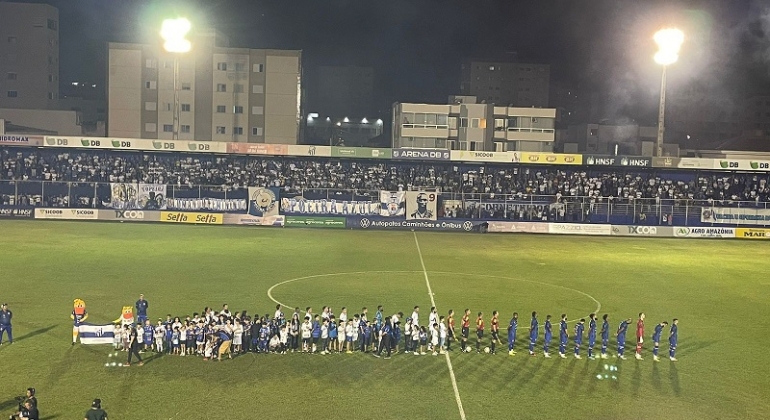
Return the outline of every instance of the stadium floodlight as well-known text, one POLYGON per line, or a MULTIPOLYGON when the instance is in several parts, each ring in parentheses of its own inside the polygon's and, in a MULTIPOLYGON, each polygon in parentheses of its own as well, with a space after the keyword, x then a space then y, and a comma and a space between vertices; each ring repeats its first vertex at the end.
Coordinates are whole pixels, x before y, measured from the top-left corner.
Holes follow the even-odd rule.
POLYGON ((381 125, 383 124, 383 120, 381 119, 377 119, 376 123, 377 125, 381 125))
POLYGON ((176 53, 186 53, 190 51, 192 47, 191 42, 185 38, 192 28, 191 22, 185 18, 179 18, 175 19, 167 19, 163 21, 160 34, 164 41, 164 48, 167 52, 176 53))
POLYGON ((368 119, 364 117, 361 122, 363 124, 367 124, 369 123, 368 119))
POLYGON ((665 110, 666 88, 666 70, 668 66, 677 62, 679 57, 679 52, 684 40, 684 35, 681 30, 674 28, 667 28, 656 32, 653 38, 658 46, 658 51, 654 56, 655 62, 663 66, 662 70, 661 85, 659 108, 658 129, 656 144, 656 156, 662 157, 663 153, 663 145, 665 126, 665 110))
POLYGON ((350 121, 348 117, 344 117, 343 122, 348 123, 350 122, 348 121, 350 121))

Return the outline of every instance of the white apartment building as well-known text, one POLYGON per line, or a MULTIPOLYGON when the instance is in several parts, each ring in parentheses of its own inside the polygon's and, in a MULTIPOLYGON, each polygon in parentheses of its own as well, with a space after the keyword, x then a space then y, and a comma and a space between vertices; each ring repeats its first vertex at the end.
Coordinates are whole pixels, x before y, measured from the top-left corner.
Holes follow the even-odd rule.
POLYGON ((176 55, 163 51, 160 45, 109 43, 107 136, 112 137, 162 139, 172 139, 174 134, 175 93, 174 88, 174 59, 178 60, 179 128, 178 138, 184 140, 287 144, 297 144, 301 120, 301 51, 236 48, 226 47, 227 41, 221 34, 209 33, 192 38, 193 48, 189 53, 176 55))
POLYGON ((395 103, 393 107, 392 148, 444 148, 452 150, 481 151, 514 151, 547 152, 553 151, 555 135, 554 129, 556 110, 551 108, 534 108, 500 107, 489 104, 478 104, 474 96, 450 96, 450 104, 444 105, 405 103, 395 103))

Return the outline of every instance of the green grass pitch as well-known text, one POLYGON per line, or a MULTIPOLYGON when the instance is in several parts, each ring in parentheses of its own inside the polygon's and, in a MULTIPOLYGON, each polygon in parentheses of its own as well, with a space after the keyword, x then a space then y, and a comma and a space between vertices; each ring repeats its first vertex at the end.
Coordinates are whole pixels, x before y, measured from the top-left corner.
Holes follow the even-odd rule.
MULTIPOLYGON (((389 314, 421 306, 425 320, 431 303, 413 232, 384 232, 97 223, 4 221, 0 223, 0 299, 14 311, 16 343, 0 347, 2 371, 1 415, 13 411, 12 399, 30 385, 37 388, 43 419, 81 418, 93 398, 100 397, 111 419, 307 419, 311 418, 458 419, 460 415, 445 357, 398 355, 387 361, 363 355, 246 355, 221 363, 205 362, 196 357, 164 356, 130 368, 104 368, 110 346, 70 346, 72 299, 85 299, 92 323, 112 321, 143 292, 150 303, 150 317, 191 314, 207 305, 270 314, 276 305, 266 294, 273 285, 272 298, 291 306, 350 308, 352 313, 367 305, 372 315, 380 303, 389 314)), ((492 310, 500 310, 503 332, 513 311, 519 311, 522 326, 528 326, 530 311, 537 310, 543 323, 546 314, 583 318, 602 305, 599 314, 609 313, 613 330, 622 318, 647 313, 645 360, 608 361, 618 367, 616 380, 595 379, 607 362, 527 356, 520 330, 517 355, 450 354, 459 394, 467 419, 751 419, 766 418, 770 411, 767 355, 770 308, 770 247, 762 242, 742 241, 416 233, 428 277, 441 315, 449 309, 483 311, 488 324, 492 310), (679 362, 652 362, 650 333, 658 321, 680 318, 679 362)))

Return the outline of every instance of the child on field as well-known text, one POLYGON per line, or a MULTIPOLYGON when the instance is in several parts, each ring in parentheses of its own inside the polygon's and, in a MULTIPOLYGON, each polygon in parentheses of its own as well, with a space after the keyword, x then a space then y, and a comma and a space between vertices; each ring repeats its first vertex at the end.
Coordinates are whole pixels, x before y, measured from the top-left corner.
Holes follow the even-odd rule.
POLYGON ((114 324, 114 341, 113 339, 114 346, 116 351, 119 351, 123 349, 123 330, 118 322, 117 324, 114 324))
POLYGON ((424 355, 427 353, 425 352, 428 340, 428 335, 426 327, 422 326, 424 327, 420 327, 419 337, 420 343, 420 355, 424 355))

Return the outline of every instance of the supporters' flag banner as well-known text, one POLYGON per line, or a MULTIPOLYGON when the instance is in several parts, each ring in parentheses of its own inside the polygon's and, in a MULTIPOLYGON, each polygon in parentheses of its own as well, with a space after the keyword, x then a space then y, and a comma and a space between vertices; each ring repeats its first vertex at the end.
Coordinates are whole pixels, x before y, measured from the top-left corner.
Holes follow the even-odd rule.
POLYGON ((406 212, 405 192, 401 191, 400 192, 380 191, 380 216, 387 217, 403 217, 406 212))
POLYGON ((701 222, 706 223, 746 225, 770 225, 770 209, 736 208, 723 208, 711 207, 707 208, 703 207, 701 213, 701 222))
POLYGON ((246 199, 228 199, 206 198, 170 198, 166 200, 167 205, 167 209, 172 210, 197 211, 208 211, 228 213, 245 213, 248 208, 248 203, 246 199))
POLYGON ((134 210, 138 209, 145 210, 165 210, 167 205, 166 195, 167 187, 165 184, 124 183, 123 183, 111 183, 111 207, 115 209, 128 210, 134 210))
POLYGON ((114 326, 109 324, 105 325, 99 325, 81 324, 78 328, 79 337, 82 344, 113 344, 114 336, 114 326))
POLYGON ((409 191, 405 193, 406 207, 406 220, 436 220, 437 216, 437 204, 438 194, 434 192, 421 192, 409 191))
POLYGON ((249 187, 248 191, 249 197, 248 210, 248 214, 255 216, 273 216, 279 214, 279 203, 278 205, 279 192, 278 188, 249 187))
POLYGON ((296 215, 324 215, 331 216, 354 215, 366 216, 375 215, 380 215, 381 211, 381 204, 377 199, 364 195, 360 195, 350 192, 337 192, 327 193, 326 191, 317 193, 308 191, 303 194, 299 194, 293 195, 283 194, 281 200, 281 212, 285 214, 296 215))

